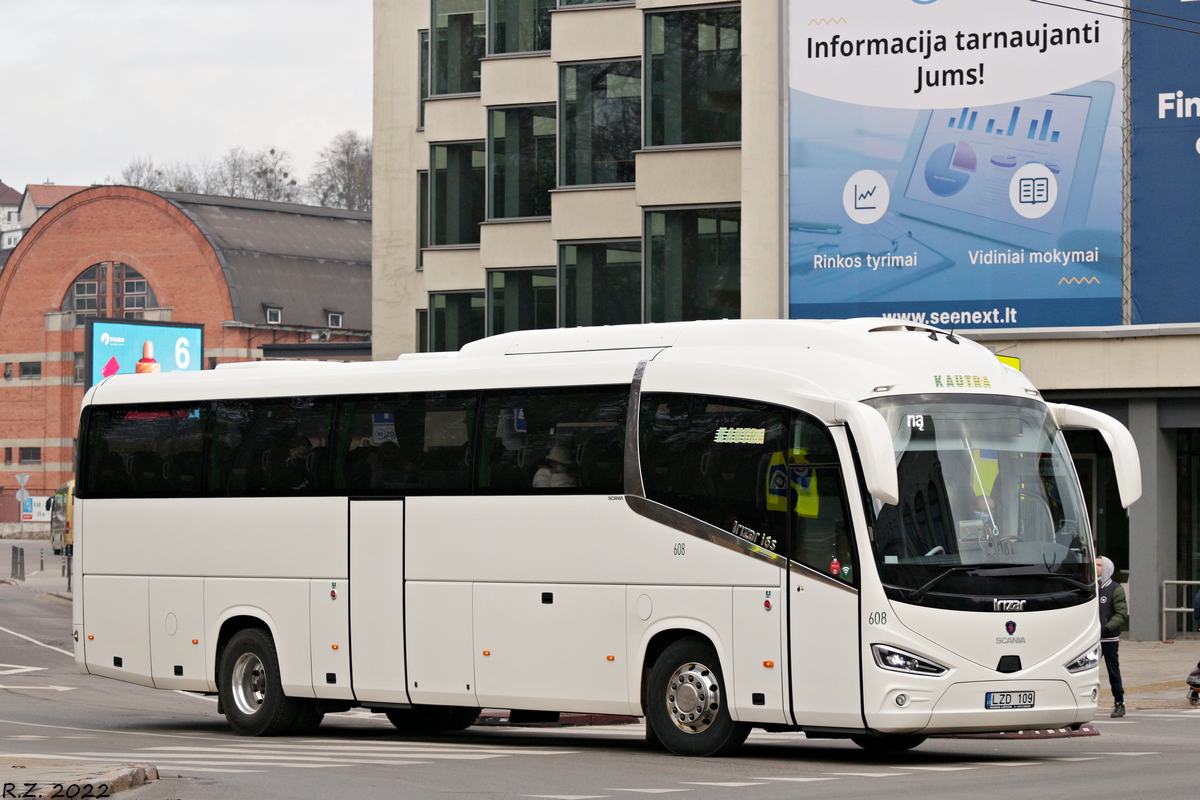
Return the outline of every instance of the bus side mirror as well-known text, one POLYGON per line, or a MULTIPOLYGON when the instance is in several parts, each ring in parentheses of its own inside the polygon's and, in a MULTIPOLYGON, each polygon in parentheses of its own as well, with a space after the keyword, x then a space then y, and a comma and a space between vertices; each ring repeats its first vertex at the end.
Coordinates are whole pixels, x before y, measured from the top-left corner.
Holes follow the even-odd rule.
POLYGON ((897 505, 899 500, 898 478, 892 434, 885 419, 875 408, 862 403, 850 401, 837 401, 837 417, 848 424, 854 437, 863 471, 864 480, 868 491, 874 498, 887 505, 897 505))
POLYGON ((52 510, 53 496, 46 498, 45 506, 45 510, 50 511, 52 510))
POLYGON ((1100 432, 1111 452, 1122 506, 1128 508, 1141 496, 1142 486, 1139 456, 1132 436, 1126 427, 1111 416, 1089 409, 1077 406, 1049 403, 1048 407, 1059 428, 1085 428, 1100 432))

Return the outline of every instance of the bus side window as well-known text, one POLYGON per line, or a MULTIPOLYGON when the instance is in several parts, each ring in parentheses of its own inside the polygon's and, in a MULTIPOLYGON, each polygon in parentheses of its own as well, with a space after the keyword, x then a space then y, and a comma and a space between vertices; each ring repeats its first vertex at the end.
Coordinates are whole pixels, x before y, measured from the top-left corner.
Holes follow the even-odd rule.
POLYGON ((203 448, 204 411, 196 405, 166 404, 147 404, 118 409, 96 406, 91 407, 87 423, 88 459, 83 465, 83 496, 98 498, 157 497, 199 494, 204 490, 198 465, 203 448))
POLYGON ((474 392, 431 392, 418 393, 348 396, 341 403, 337 425, 339 448, 331 457, 335 491, 353 496, 399 496, 438 493, 464 493, 470 490, 470 434, 473 427, 476 401, 474 392))
POLYGON ((669 394, 643 394, 640 416, 640 455, 643 481, 647 497, 724 530, 772 552, 784 552, 788 504, 775 498, 771 481, 785 464, 784 457, 790 411, 769 405, 727 398, 669 394))
POLYGON ((333 402, 329 397, 291 397, 249 401, 224 401, 216 404, 211 470, 215 493, 219 496, 266 496, 324 494, 329 488, 326 477, 310 469, 315 460, 310 457, 314 449, 325 447, 331 430, 333 402))
POLYGON ((483 401, 483 421, 476 483, 480 492, 497 494, 564 493, 591 494, 618 494, 623 493, 624 432, 629 386, 585 386, 565 388, 536 388, 487 392, 483 401))

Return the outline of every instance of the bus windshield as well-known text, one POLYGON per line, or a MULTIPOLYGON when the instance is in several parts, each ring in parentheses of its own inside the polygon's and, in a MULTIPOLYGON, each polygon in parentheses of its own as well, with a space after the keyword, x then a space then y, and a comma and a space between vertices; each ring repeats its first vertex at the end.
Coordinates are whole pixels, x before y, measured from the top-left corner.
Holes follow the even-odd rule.
POLYGON ((874 550, 881 577, 892 600, 947 608, 1004 610, 1003 598, 1025 600, 1024 610, 1055 608, 1083 602, 1094 595, 1094 567, 1085 507, 1064 438, 1043 404, 1030 399, 990 396, 911 395, 867 400, 884 415, 892 433, 899 478, 899 504, 875 506, 874 550))

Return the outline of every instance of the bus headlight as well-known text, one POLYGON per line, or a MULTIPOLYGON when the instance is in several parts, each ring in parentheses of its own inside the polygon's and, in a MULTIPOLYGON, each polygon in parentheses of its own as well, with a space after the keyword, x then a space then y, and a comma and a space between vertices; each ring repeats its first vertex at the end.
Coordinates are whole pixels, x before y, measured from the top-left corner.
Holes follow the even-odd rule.
POLYGON ((1068 672, 1073 673, 1078 673, 1097 668, 1099 663, 1101 647, 1098 642, 1085 652, 1070 662, 1064 665, 1068 672))
POLYGON ((912 674, 939 676, 948 672, 948 668, 929 660, 890 646, 879 644, 872 644, 872 651, 877 665, 883 669, 912 674))

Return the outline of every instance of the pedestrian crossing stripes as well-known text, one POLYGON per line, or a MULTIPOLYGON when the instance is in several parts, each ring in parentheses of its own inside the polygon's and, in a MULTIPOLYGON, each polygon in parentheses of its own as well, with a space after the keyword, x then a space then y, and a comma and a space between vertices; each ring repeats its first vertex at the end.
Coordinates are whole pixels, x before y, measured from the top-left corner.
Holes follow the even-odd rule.
POLYGON ((573 750, 444 743, 398 742, 365 742, 349 744, 343 741, 302 740, 304 741, 236 743, 207 745, 162 745, 119 751, 79 751, 50 754, 30 753, 0 753, 0 758, 8 757, 66 759, 87 763, 108 763, 129 761, 154 763, 160 770, 186 772, 254 772, 272 769, 322 769, 370 766, 392 767, 421 765, 457 761, 479 761, 516 756, 552 756, 574 754, 573 750))

